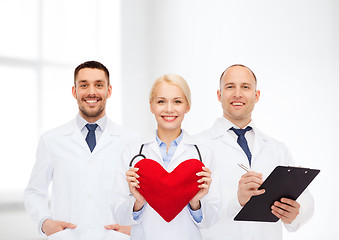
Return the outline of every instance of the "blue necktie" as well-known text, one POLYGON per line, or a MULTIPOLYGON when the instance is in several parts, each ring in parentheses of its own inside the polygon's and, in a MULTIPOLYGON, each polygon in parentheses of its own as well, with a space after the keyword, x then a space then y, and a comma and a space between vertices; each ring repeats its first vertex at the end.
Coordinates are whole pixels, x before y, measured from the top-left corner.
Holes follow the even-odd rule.
POLYGON ((247 156, 247 157, 249 161, 249 165, 251 166, 251 158, 252 156, 250 150, 248 146, 247 141, 244 135, 245 135, 246 132, 252 129, 252 127, 248 126, 244 129, 240 129, 230 128, 230 130, 233 130, 238 137, 237 142, 243 150, 247 156))
POLYGON ((91 152, 92 152, 96 145, 96 141, 95 130, 97 128, 98 124, 86 124, 86 128, 88 129, 88 133, 86 137, 86 141, 89 147, 91 152))

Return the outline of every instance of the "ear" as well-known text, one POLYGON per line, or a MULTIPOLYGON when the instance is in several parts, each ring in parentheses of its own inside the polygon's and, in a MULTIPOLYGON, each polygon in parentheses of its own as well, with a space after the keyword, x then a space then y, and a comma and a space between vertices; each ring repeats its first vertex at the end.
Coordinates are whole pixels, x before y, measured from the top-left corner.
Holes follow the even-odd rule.
POLYGON ((75 99, 77 99, 76 88, 75 86, 72 86, 72 94, 75 99))
POLYGON ((256 104, 259 100, 260 96, 260 90, 256 90, 255 99, 256 104))
POLYGON ((188 113, 190 110, 190 106, 187 105, 187 108, 185 113, 188 113))
POLYGON ((150 102, 150 110, 152 113, 153 115, 154 113, 154 111, 152 102, 150 100, 149 104, 150 102))
POLYGON ((217 96, 220 103, 221 101, 221 91, 219 90, 217 90, 217 96))
POLYGON ((112 93, 112 87, 110 84, 108 88, 108 93, 107 98, 111 97, 112 93))

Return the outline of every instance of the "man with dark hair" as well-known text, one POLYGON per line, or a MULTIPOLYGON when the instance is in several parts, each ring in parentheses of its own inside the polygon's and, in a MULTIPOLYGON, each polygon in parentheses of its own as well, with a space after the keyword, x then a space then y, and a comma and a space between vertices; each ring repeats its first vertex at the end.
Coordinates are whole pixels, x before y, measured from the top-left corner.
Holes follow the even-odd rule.
POLYGON ((281 165, 291 166, 295 165, 290 153, 284 144, 262 133, 254 124, 252 120, 252 114, 255 105, 259 100, 260 92, 257 88, 257 80, 253 72, 247 66, 236 64, 227 68, 220 77, 220 88, 217 92, 218 99, 221 103, 223 111, 223 117, 217 119, 211 128, 198 135, 199 139, 213 150, 217 165, 217 174, 223 178, 221 184, 224 201, 221 220, 217 224, 202 232, 204 240, 234 239, 241 240, 249 239, 272 240, 282 240, 282 224, 289 231, 295 231, 313 215, 313 198, 307 190, 296 201, 286 198, 282 198, 271 206, 272 212, 280 221, 272 223, 237 221, 233 220, 236 215, 252 196, 263 194, 265 190, 257 190, 263 181, 273 170, 276 166, 281 165), (245 165, 250 171, 246 173, 237 164, 245 165))
POLYGON ((74 73, 74 85, 71 91, 78 104, 79 112, 75 119, 42 135, 37 151, 36 160, 28 186, 25 191, 24 197, 26 210, 38 226, 38 231, 48 236, 49 239, 71 239, 108 240, 128 239, 129 227, 116 224, 110 205, 112 200, 115 175, 115 163, 119 161, 121 152, 126 143, 136 140, 138 136, 120 127, 108 119, 106 115, 106 100, 111 96, 112 90, 109 80, 109 73, 106 67, 99 62, 89 61, 78 66, 74 73), (51 207, 48 206, 49 186, 52 181, 51 207))

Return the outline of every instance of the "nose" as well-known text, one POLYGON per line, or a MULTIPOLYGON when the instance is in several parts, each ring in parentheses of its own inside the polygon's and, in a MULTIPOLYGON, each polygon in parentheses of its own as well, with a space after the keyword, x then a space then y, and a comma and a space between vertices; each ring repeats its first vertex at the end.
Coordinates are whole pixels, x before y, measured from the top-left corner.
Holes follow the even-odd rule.
POLYGON ((90 84, 87 89, 88 90, 88 94, 91 95, 95 95, 96 91, 95 90, 95 86, 92 84, 90 84))
POLYGON ((174 111, 173 104, 170 102, 168 102, 166 106, 166 111, 170 113, 174 111))
POLYGON ((239 98, 242 96, 242 91, 240 87, 236 87, 234 90, 234 97, 239 98))

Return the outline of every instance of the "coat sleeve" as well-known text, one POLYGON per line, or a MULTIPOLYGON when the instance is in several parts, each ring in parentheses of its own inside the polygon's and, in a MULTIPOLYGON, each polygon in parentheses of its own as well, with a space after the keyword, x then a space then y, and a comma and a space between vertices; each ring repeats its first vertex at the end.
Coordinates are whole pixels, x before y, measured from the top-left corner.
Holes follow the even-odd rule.
POLYGON ((48 148, 46 140, 44 136, 42 136, 39 143, 36 155, 36 161, 32 171, 28 186, 27 187, 24 192, 24 203, 26 210, 30 216, 33 220, 38 225, 38 229, 39 233, 43 234, 41 230, 42 225, 44 220, 51 218, 51 214, 48 205, 48 188, 51 181, 53 173, 52 160, 51 154, 48 148))
POLYGON ((130 148, 127 147, 122 153, 121 160, 117 167, 116 183, 116 187, 114 191, 112 202, 112 211, 115 218, 120 225, 130 225, 139 223, 142 219, 142 213, 136 222, 133 218, 133 210, 135 199, 129 190, 128 184, 126 178, 126 172, 129 168, 129 163, 131 159, 130 148))
POLYGON ((212 182, 208 194, 204 196, 201 200, 201 206, 203 217, 202 221, 199 223, 195 222, 192 216, 192 219, 198 227, 203 228, 207 228, 216 223, 220 219, 220 215, 222 206, 221 194, 220 181, 219 177, 217 174, 215 162, 213 154, 209 149, 206 149, 206 153, 203 159, 205 166, 209 168, 211 172, 212 182))
MULTIPOLYGON (((290 224, 284 224, 286 229, 291 232, 296 231, 303 225, 313 216, 314 210, 314 201, 312 196, 309 190, 307 188, 299 197, 296 201, 300 204, 300 207, 299 214, 295 220, 290 224)), ((283 145, 283 151, 285 154, 285 160, 287 164, 284 165, 295 166, 296 166, 291 154, 285 145, 283 145)))

